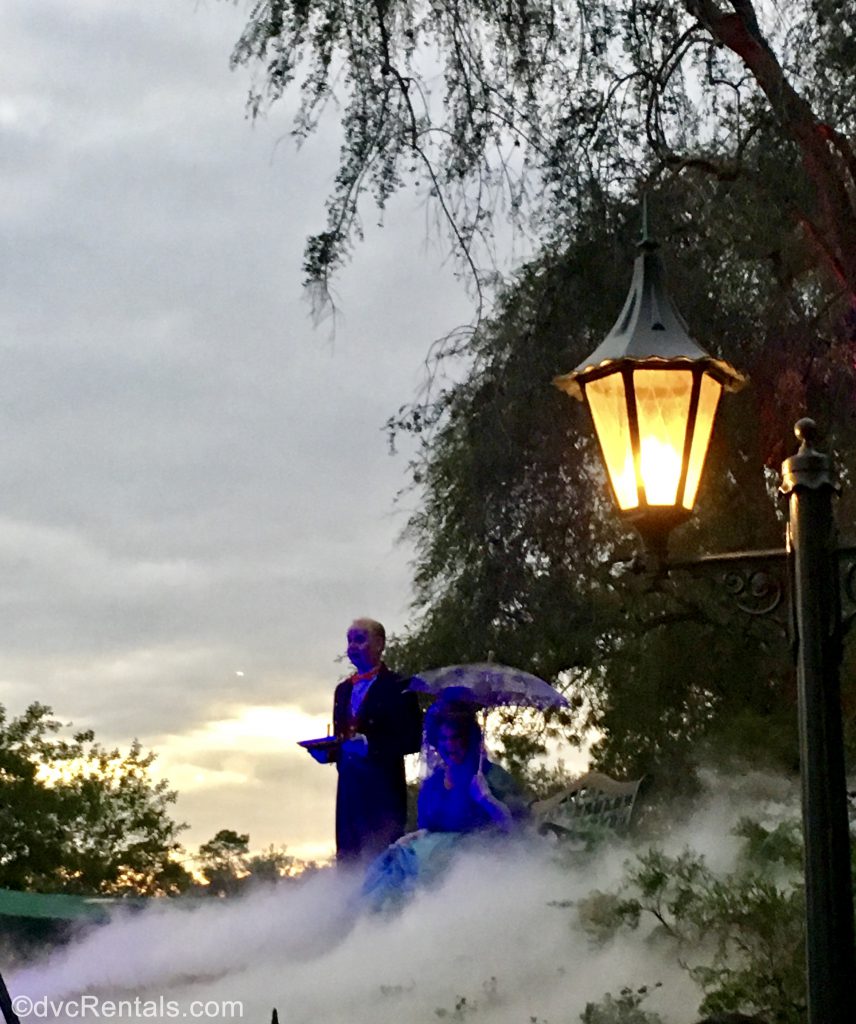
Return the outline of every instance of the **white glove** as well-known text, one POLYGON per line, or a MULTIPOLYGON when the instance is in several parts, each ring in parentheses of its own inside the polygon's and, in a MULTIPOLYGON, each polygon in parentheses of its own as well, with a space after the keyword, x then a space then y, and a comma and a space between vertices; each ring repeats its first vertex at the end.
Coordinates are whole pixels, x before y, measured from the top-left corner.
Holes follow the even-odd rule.
POLYGON ((365 757, 368 752, 368 740, 364 734, 357 733, 351 738, 342 743, 341 750, 345 755, 350 756, 365 757))
POLYGON ((423 828, 406 834, 397 840, 393 845, 401 847, 407 847, 415 840, 427 834, 428 830, 423 828))

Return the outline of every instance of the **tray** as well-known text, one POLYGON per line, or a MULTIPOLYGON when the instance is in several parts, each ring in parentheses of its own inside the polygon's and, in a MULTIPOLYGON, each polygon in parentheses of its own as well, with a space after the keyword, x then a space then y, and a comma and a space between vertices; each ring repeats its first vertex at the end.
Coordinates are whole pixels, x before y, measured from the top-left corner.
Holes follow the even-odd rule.
POLYGON ((319 763, 326 764, 334 760, 334 755, 338 750, 340 741, 336 737, 330 736, 313 739, 298 741, 299 745, 308 751, 313 758, 319 763))

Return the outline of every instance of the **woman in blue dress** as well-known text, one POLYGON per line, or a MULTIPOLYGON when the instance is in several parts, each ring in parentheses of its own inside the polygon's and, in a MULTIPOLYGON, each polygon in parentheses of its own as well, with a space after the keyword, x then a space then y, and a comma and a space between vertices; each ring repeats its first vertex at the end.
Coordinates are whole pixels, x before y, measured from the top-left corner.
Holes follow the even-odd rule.
POLYGON ((426 713, 425 738, 429 756, 437 764, 421 786, 418 801, 418 830, 403 837, 381 854, 369 867, 363 887, 363 897, 374 910, 398 905, 419 885, 433 880, 445 870, 454 851, 474 834, 507 833, 525 816, 526 804, 513 778, 503 769, 489 760, 484 751, 482 732, 471 704, 457 700, 441 699, 426 713))
POLYGON ((507 833, 526 809, 512 777, 503 769, 486 758, 482 734, 472 705, 444 700, 433 707, 426 718, 426 742, 439 756, 441 762, 422 785, 418 800, 418 828, 436 832, 467 833, 491 827, 507 833))

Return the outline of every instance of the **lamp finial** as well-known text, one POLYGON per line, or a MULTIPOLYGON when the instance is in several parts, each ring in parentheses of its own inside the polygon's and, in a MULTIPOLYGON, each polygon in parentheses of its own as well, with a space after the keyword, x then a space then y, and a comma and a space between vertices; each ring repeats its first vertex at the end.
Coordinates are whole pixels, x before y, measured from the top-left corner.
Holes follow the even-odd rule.
POLYGON ((794 431, 795 435, 800 442, 803 449, 810 448, 815 448, 816 444, 819 439, 819 432, 816 423, 812 418, 802 418, 795 424, 794 431))

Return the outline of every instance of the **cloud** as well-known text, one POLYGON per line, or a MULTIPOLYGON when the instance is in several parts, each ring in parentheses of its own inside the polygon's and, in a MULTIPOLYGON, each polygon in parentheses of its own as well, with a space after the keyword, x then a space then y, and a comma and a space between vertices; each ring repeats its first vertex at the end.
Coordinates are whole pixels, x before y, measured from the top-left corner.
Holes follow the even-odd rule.
MULTIPOLYGON (((389 458, 381 425, 416 390, 423 356, 435 336, 469 318, 470 303, 435 249, 417 244, 425 234, 423 213, 404 200, 393 201, 382 232, 369 221, 358 261, 340 276, 335 338, 313 331, 300 284, 304 236, 324 225, 324 197, 335 170, 339 138, 332 121, 298 153, 290 145, 288 104, 254 127, 243 116, 248 74, 228 71, 228 56, 247 13, 238 5, 158 0, 130 7, 101 0, 6 5, 0 13, 7 53, 0 96, 0 359, 0 480, 0 696, 14 714, 36 698, 111 744, 195 734, 208 722, 240 713, 240 708, 285 703, 327 715, 346 626, 354 614, 370 614, 399 629, 408 615, 410 548, 394 543, 405 519, 393 509, 408 457, 389 458)), ((250 832, 272 835, 266 810, 278 799, 276 784, 259 777, 250 832)), ((216 816, 216 786, 189 796, 188 812, 210 822, 216 816)), ((189 765, 170 753, 178 778, 188 778, 189 765)), ((330 841, 329 807, 318 842, 330 841)))

